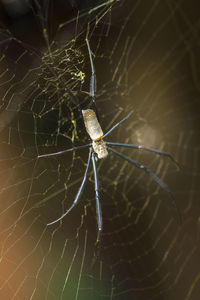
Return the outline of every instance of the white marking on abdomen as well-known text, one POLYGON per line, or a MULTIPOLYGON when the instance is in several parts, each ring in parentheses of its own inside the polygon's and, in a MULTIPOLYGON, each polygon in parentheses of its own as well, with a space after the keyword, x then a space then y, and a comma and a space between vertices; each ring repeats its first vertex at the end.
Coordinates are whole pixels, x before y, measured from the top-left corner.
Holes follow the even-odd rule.
POLYGON ((83 117, 85 125, 87 132, 92 140, 95 141, 96 141, 100 140, 103 136, 103 132, 97 118, 95 113, 94 110, 90 109, 85 109, 87 110, 82 110, 83 117))

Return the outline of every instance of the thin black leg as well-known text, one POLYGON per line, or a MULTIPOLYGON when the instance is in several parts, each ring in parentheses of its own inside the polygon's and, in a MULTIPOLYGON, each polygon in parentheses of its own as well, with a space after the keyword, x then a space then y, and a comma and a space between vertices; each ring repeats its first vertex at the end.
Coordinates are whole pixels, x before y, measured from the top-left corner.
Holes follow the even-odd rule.
POLYGON ((102 214, 100 202, 99 195, 99 184, 97 168, 96 163, 95 154, 93 151, 92 155, 92 159, 94 174, 95 188, 96 206, 97 221, 98 227, 98 232, 97 243, 101 241, 101 235, 103 227, 102 220, 102 214))
POLYGON ((90 45, 88 39, 86 39, 90 61, 91 69, 90 88, 90 95, 92 98, 93 104, 95 108, 95 110, 98 120, 99 120, 98 110, 97 109, 96 100, 95 96, 96 96, 97 85, 96 74, 93 61, 91 52, 90 45))
POLYGON ((105 142, 107 145, 114 146, 126 147, 127 148, 140 149, 151 152, 155 153, 162 156, 165 156, 171 159, 173 163, 174 162, 180 169, 180 166, 178 162, 169 154, 166 152, 161 151, 156 149, 150 148, 140 145, 129 144, 121 143, 105 142))
POLYGON ((79 200, 81 195, 86 182, 87 177, 89 169, 91 158, 92 153, 92 149, 90 147, 89 154, 87 165, 82 182, 77 193, 74 201, 70 208, 60 217, 54 221, 47 224, 48 226, 53 224, 56 223, 64 218, 77 204, 79 200))
POLYGON ((96 89, 96 74, 93 61, 90 47, 88 39, 86 39, 86 41, 88 49, 89 56, 90 60, 91 67, 91 71, 92 75, 91 73, 90 84, 90 94, 93 99, 96 105, 95 99, 96 89))
POLYGON ((38 155, 38 158, 44 157, 48 157, 52 156, 61 155, 67 152, 74 151, 76 150, 90 147, 92 144, 89 144, 85 145, 79 146, 72 148, 61 151, 53 153, 46 154, 40 155, 38 155))
POLYGON ((131 116, 133 112, 133 110, 129 112, 126 117, 125 117, 111 128, 108 132, 104 134, 103 138, 104 138, 108 135, 121 124, 131 116))
POLYGON ((131 159, 125 155, 109 147, 107 147, 108 150, 112 152, 116 155, 124 159, 136 167, 144 170, 144 172, 148 174, 151 178, 161 186, 170 196, 172 203, 175 207, 177 211, 179 216, 180 224, 182 224, 182 217, 179 209, 177 205, 173 194, 169 188, 161 179, 156 176, 153 172, 143 165, 131 159))

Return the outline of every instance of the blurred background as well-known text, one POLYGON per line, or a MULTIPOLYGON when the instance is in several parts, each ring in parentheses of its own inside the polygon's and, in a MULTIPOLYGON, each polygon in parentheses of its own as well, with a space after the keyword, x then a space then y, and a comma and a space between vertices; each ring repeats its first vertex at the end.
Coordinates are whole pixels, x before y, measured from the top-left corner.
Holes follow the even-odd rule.
POLYGON ((0 193, 0 298, 5 299, 116 299, 198 300, 200 293, 200 208, 199 199, 200 193, 199 144, 200 122, 200 82, 199 65, 200 25, 199 6, 197 1, 176 0, 132 1, 78 1, 74 0, 14 1, 1 0, 0 7, 0 193), (85 38, 89 39, 97 77, 96 104, 104 133, 134 108, 134 114, 105 140, 115 142, 133 143, 162 150, 171 154, 180 163, 180 170, 168 158, 140 150, 115 148, 121 152, 146 166, 167 184, 174 195, 183 220, 180 226, 178 213, 168 194, 146 174, 112 153, 104 160, 97 162, 100 184, 100 194, 103 218, 103 234, 100 249, 96 247, 97 229, 93 172, 91 168, 83 194, 77 206, 61 221, 51 226, 46 225, 62 215, 72 204, 82 180, 88 158, 88 149, 57 156, 38 158, 42 154, 52 153, 88 143, 88 139, 79 109, 91 107, 92 103, 89 93, 91 69, 85 38))

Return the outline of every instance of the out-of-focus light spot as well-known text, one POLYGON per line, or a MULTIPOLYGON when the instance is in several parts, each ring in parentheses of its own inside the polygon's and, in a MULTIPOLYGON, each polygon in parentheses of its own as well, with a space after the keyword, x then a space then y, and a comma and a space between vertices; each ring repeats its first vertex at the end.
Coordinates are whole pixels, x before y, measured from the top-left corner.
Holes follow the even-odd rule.
POLYGON ((156 147, 161 141, 161 137, 159 133, 159 131, 152 127, 147 124, 144 124, 136 130, 133 138, 134 138, 133 144, 137 141, 138 144, 144 145, 148 147, 156 147), (134 140, 136 139, 136 141, 134 140))

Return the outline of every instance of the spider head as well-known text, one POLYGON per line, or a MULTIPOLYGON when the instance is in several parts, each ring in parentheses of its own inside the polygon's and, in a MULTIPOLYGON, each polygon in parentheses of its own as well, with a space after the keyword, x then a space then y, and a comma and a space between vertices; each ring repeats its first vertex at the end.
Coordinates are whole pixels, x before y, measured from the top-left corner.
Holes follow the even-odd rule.
POLYGON ((97 155, 98 159, 100 159, 104 158, 108 155, 107 146, 106 148, 106 144, 101 138, 100 140, 94 141, 92 142, 92 146, 94 151, 97 155))

